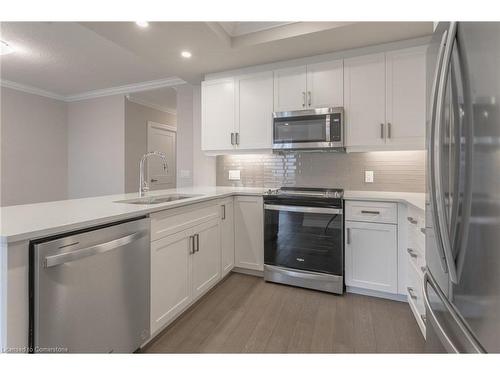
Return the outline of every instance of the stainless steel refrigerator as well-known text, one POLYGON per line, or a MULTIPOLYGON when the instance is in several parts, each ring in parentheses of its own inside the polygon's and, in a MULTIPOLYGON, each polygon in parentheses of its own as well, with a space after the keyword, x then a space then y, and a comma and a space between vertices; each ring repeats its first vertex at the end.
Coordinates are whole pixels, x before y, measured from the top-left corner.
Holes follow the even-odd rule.
POLYGON ((427 57, 428 108, 427 119, 427 164, 428 170, 426 212, 426 252, 427 270, 423 287, 426 310, 427 329, 426 348, 427 352, 446 352, 465 353, 500 352, 500 110, 500 23, 460 22, 445 22, 438 24, 429 47, 427 57))

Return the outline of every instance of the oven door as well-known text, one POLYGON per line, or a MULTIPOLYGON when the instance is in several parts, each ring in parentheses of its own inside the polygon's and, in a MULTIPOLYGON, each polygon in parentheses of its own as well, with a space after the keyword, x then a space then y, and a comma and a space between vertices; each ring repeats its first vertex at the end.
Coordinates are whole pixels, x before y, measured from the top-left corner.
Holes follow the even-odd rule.
POLYGON ((265 248, 265 264, 268 265, 335 275, 343 276, 343 212, 341 208, 309 207, 265 204, 265 226, 264 230, 265 248))

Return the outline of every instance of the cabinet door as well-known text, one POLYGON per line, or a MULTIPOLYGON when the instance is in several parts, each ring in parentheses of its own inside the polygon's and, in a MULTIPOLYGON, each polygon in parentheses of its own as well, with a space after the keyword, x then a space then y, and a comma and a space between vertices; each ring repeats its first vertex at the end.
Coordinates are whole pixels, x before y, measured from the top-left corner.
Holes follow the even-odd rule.
POLYGON ((226 275, 231 271, 234 266, 235 258, 235 250, 234 217, 234 210, 233 197, 231 199, 223 202, 221 206, 222 213, 221 224, 221 230, 222 270, 222 278, 226 275))
POLYGON ((263 223, 263 201, 262 197, 240 196, 235 198, 235 205, 234 209, 235 221, 235 266, 242 268, 262 271, 264 258, 263 223))
POLYGON ((336 107, 342 107, 344 102, 343 97, 343 60, 337 60, 307 65, 307 95, 308 107, 313 108, 336 107))
POLYGON ((272 146, 272 133, 273 119, 272 115, 273 109, 273 72, 265 72, 263 73, 241 77, 238 81, 238 88, 236 96, 239 139, 238 149, 270 149, 272 146))
POLYGON ((425 149, 425 130, 426 94, 425 47, 419 47, 386 53, 386 107, 387 131, 387 144, 403 148, 420 149, 425 149))
POLYGON ((346 230, 345 239, 345 262, 346 284, 348 286, 393 293, 397 293, 397 225, 346 221, 345 224, 346 230))
POLYGON ((346 143, 346 147, 355 146, 378 146, 385 145, 385 53, 371 55, 347 59, 344 61, 345 93, 345 115, 346 123, 345 127, 347 136, 346 143))
POLYGON ((202 123, 201 127, 202 139, 202 150, 232 150, 233 146, 231 143, 231 133, 235 132, 235 113, 234 109, 235 105, 234 80, 232 78, 222 80, 206 81, 202 82, 202 123))
POLYGON ((300 67, 295 67, 280 69, 274 71, 274 111, 276 112, 306 109, 306 66, 298 66, 300 67))
POLYGON ((189 236, 186 231, 182 231, 152 242, 151 245, 151 330, 152 334, 158 331, 177 316, 191 301, 190 274, 190 243, 189 236))
POLYGON ((196 299, 207 291, 218 282, 221 276, 220 268, 221 266, 221 253, 220 234, 219 219, 209 221, 194 228, 192 230, 195 235, 196 246, 196 250, 192 256, 192 284, 193 298, 196 299))

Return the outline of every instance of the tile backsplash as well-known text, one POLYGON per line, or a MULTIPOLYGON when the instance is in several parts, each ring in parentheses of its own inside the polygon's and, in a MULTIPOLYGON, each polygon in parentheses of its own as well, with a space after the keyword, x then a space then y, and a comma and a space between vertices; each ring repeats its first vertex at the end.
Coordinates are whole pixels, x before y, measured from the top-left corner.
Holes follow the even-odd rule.
POLYGON ((425 192, 425 151, 384 151, 382 152, 348 153, 291 153, 283 154, 227 155, 217 157, 217 185, 228 186, 269 187, 292 186, 315 187, 336 187, 348 190, 364 190, 418 192, 425 192), (229 180, 229 170, 240 170, 240 180, 229 180), (364 177, 367 170, 374 172, 374 183, 365 183, 364 177))

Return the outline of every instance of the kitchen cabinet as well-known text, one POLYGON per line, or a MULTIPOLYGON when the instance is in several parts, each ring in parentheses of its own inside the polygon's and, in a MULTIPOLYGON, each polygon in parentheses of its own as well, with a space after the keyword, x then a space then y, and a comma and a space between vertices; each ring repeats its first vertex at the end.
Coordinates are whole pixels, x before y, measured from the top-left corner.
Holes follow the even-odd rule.
POLYGON ((151 332, 153 336, 171 322, 188 307, 217 283, 221 278, 221 235, 219 209, 219 205, 202 203, 198 205, 171 209, 151 214, 151 289, 151 332))
POLYGON ((263 271, 264 256, 263 223, 263 198, 252 196, 238 196, 234 198, 234 213, 235 235, 235 266, 240 268, 258 271, 263 271))
POLYGON ((211 81, 203 81, 202 86, 202 151, 226 151, 249 150, 270 149, 272 144, 273 81, 272 71, 262 73, 252 74, 226 79, 211 81))
POLYGON ((234 208, 233 197, 222 200, 221 205, 221 267, 222 277, 226 276, 234 267, 235 257, 235 237, 234 214, 234 208))
POLYGON ((193 239, 195 248, 191 258, 192 262, 192 298, 196 299, 202 295, 218 282, 221 277, 221 266, 220 259, 221 253, 219 220, 215 219, 193 228, 193 239))
POLYGON ((345 253, 345 266, 346 286, 355 287, 397 294, 397 226, 392 224, 386 224, 365 222, 345 221, 346 232, 345 253))
POLYGON ((279 69, 274 71, 274 112, 289 111, 293 111, 303 109, 329 107, 339 107, 343 106, 343 60, 335 60, 294 67, 279 69))
POLYGON ((266 149, 271 149, 272 145, 273 105, 273 76, 272 72, 265 72, 241 77, 237 79, 236 104, 235 108, 237 121, 235 128, 236 135, 236 149, 241 150, 266 149))
POLYGON ((346 130, 347 135, 346 146, 349 151, 392 150, 412 150, 425 148, 426 79, 425 74, 425 46, 406 49, 346 59, 344 63, 344 74, 346 130))
POLYGON ((385 145, 385 53, 380 53, 371 55, 352 58, 344 60, 345 100, 345 113, 346 147, 366 147, 381 146, 385 145))
POLYGON ((151 333, 153 334, 159 330, 172 320, 190 304, 191 300, 190 267, 190 249, 191 243, 190 234, 186 231, 182 231, 151 243, 151 333))
POLYGON ((234 149, 235 137, 235 83, 233 77, 229 79, 203 81, 201 89, 202 109, 201 144, 203 150, 230 150, 234 149))

